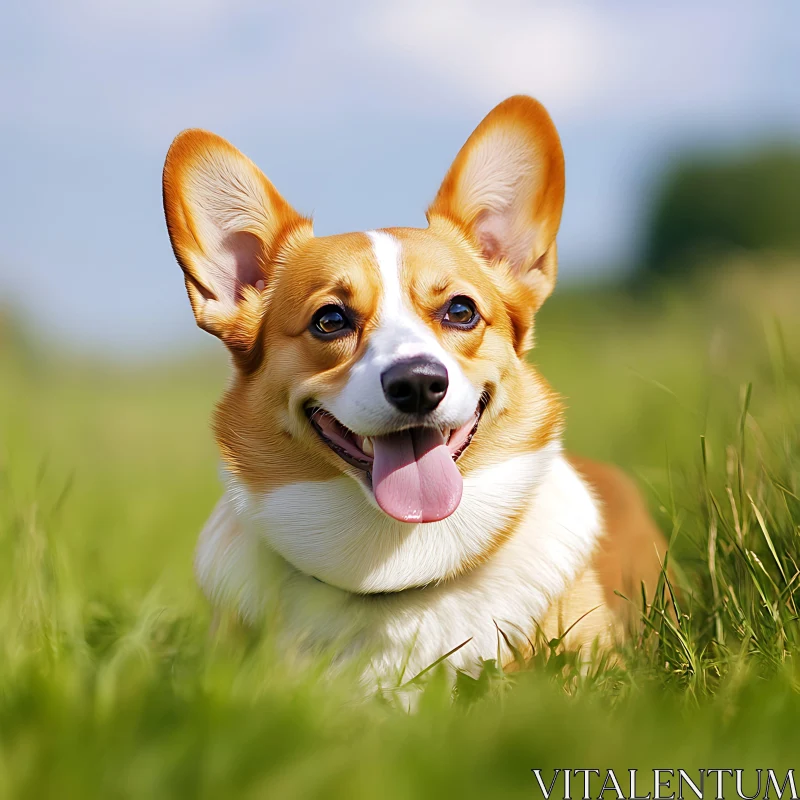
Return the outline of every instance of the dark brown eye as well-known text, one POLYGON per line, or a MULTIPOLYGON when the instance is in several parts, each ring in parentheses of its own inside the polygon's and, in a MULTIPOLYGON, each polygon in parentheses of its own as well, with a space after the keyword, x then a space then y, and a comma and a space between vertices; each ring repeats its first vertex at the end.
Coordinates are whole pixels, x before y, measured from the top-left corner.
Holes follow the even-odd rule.
POLYGON ((457 296, 451 300, 444 317, 444 322, 454 327, 466 329, 472 328, 477 324, 479 317, 474 304, 472 300, 465 296, 457 296))
POLYGON ((343 309, 335 305, 327 305, 318 310, 314 315, 310 328, 312 333, 323 338, 327 338, 334 335, 351 329, 351 325, 343 309))

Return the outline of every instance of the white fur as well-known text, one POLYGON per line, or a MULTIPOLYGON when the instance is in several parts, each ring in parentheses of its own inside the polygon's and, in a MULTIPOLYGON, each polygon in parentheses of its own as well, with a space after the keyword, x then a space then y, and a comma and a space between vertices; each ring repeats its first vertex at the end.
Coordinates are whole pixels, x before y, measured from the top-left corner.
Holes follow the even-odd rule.
POLYGON ((475 562, 524 508, 536 486, 541 483, 559 449, 557 444, 489 466, 465 476, 462 500, 453 515, 434 523, 405 523, 388 517, 374 502, 371 491, 362 489, 362 482, 346 476, 326 481, 289 484, 259 497, 254 497, 229 474, 226 483, 237 508, 274 550, 301 571, 340 588, 361 593, 396 591, 436 582, 462 571, 465 565, 475 562))
POLYGON ((447 393, 438 407, 429 416, 429 425, 441 428, 457 428, 466 423, 476 410, 483 388, 473 386, 455 359, 442 346, 431 331, 406 303, 401 285, 402 253, 399 241, 390 234, 378 231, 368 232, 380 273, 383 293, 379 313, 379 325, 371 335, 365 354, 351 369, 347 382, 338 396, 326 401, 325 408, 349 429, 364 437, 388 433, 408 425, 408 416, 397 411, 384 397, 381 382, 381 374, 397 361, 423 355, 438 359, 447 369, 449 381, 447 393))
POLYGON ((383 294, 381 306, 379 313, 382 325, 391 325, 393 320, 404 313, 404 303, 400 280, 401 258, 401 249, 400 242, 389 233, 378 231, 370 231, 366 234, 371 240, 374 254, 380 271, 383 294))
POLYGON ((235 607, 246 622, 255 623, 260 617, 264 608, 265 587, 274 582, 280 582, 286 566, 265 547, 259 536, 244 532, 235 508, 227 497, 223 497, 216 506, 200 535, 195 555, 194 565, 196 578, 214 607, 235 607))
MULTIPOLYGON (((475 672, 481 659, 512 656, 496 629, 495 622, 518 648, 535 635, 536 624, 587 564, 602 526, 596 504, 579 476, 560 454, 552 460, 539 485, 532 491, 527 510, 513 536, 485 563, 459 577, 426 587, 388 594, 359 595, 319 581, 295 569, 271 549, 258 520, 242 514, 248 504, 243 495, 225 497, 200 539, 196 563, 201 586, 213 601, 237 602, 243 618, 253 621, 262 617, 272 598, 278 601, 279 613, 269 619, 279 626, 277 633, 288 646, 312 648, 335 647, 341 657, 369 654, 371 672, 385 683, 396 683, 412 676, 467 639, 472 640, 448 659, 450 666, 475 672)), ((496 488, 496 513, 502 509, 509 498, 496 488)))

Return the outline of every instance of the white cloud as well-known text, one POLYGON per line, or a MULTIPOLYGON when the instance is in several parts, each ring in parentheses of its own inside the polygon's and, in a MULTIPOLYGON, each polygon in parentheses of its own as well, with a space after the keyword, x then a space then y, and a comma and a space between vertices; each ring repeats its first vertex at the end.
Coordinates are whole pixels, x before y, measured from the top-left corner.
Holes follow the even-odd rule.
POLYGON ((601 13, 589 7, 560 3, 536 4, 506 0, 489 3, 466 0, 446 0, 432 4, 426 0, 392 0, 375 4, 363 23, 364 42, 375 55, 392 56, 416 71, 419 84, 449 89, 457 94, 460 102, 485 107, 514 92, 533 93, 551 106, 566 110, 585 104, 590 84, 606 81, 613 66, 602 58, 608 41, 613 35, 601 13))
POLYGON ((701 118, 740 110, 751 99, 757 103, 773 76, 772 48, 781 48, 796 69, 800 64, 800 27, 793 36, 786 36, 785 3, 751 5, 710 2, 656 4, 611 2, 590 4, 563 0, 495 0, 491 4, 480 0, 387 0, 374 4, 362 23, 363 38, 375 57, 394 58, 400 70, 410 70, 417 80, 408 83, 410 103, 412 87, 424 96, 434 87, 448 86, 462 104, 483 107, 519 90, 536 95, 561 118, 588 120, 600 117, 669 119, 693 116, 701 118))

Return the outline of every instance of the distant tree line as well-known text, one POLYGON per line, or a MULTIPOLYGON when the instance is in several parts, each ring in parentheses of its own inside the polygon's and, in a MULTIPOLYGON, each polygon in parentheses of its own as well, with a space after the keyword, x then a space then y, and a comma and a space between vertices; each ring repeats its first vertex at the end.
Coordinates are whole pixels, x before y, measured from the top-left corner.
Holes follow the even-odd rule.
POLYGON ((655 195, 647 228, 640 277, 675 277, 687 274, 733 251, 753 251, 764 250, 800 252, 800 148, 783 147, 755 152, 742 156, 697 156, 684 158, 668 171, 655 195))

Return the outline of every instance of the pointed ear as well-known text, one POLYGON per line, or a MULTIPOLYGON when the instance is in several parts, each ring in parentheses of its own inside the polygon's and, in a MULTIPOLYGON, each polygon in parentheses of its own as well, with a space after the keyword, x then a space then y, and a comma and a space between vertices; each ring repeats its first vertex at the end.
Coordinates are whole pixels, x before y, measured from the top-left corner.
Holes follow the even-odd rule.
POLYGON ((494 108, 479 125, 459 152, 428 211, 429 221, 437 215, 447 217, 465 231, 487 260, 494 262, 504 261, 518 278, 532 290, 534 307, 538 308, 554 287, 557 273, 556 238, 563 206, 565 180, 563 151, 554 124, 542 105, 530 97, 519 95, 507 99, 494 108))
POLYGON ((190 301, 198 326, 224 340, 235 355, 246 359, 251 352, 258 332, 263 304, 262 292, 270 284, 271 266, 279 245, 292 232, 304 227, 311 236, 310 222, 295 212, 254 164, 224 139, 206 131, 194 129, 185 131, 174 140, 167 154, 163 176, 163 198, 168 231, 176 258, 183 271, 190 301))

